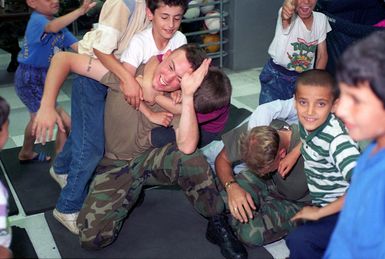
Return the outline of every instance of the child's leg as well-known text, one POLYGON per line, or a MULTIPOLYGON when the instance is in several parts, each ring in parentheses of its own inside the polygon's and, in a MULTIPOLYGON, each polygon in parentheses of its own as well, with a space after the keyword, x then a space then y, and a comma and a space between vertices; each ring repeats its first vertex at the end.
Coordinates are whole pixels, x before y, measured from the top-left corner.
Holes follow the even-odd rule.
POLYGON ((60 107, 56 109, 62 120, 64 125, 65 131, 66 132, 63 132, 59 130, 57 131, 55 145, 55 150, 56 154, 57 154, 62 151, 62 149, 66 141, 71 128, 71 119, 69 115, 61 108, 60 107))
POLYGON ((50 66, 47 73, 45 84, 45 88, 55 89, 55 95, 57 96, 62 85, 70 72, 73 72, 99 81, 108 71, 102 64, 99 60, 95 60, 88 56, 70 52, 59 52, 53 56, 50 66))
MULTIPOLYGON (((32 126, 35 116, 34 112, 33 115, 31 112, 30 120, 25 128, 23 145, 19 153, 18 157, 20 161, 34 159, 38 154, 35 152, 33 150, 35 139, 35 138, 32 134, 32 126)), ((48 155, 45 159, 48 161, 52 158, 48 157, 48 155)))

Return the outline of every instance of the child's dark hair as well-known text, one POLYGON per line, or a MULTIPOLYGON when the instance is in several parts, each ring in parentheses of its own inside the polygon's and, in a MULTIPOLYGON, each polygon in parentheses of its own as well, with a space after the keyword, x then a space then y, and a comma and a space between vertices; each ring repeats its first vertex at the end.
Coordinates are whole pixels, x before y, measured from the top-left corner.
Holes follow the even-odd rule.
POLYGON ((367 82, 375 95, 380 99, 383 104, 384 109, 385 107, 385 31, 378 31, 359 41, 348 47, 341 57, 337 65, 336 77, 338 82, 341 83, 341 82, 353 87, 358 87, 359 84, 367 82))
POLYGON ((193 70, 194 71, 199 67, 207 56, 206 52, 196 44, 194 43, 188 43, 190 44, 185 44, 174 50, 174 51, 181 50, 185 51, 185 55, 193 70))
POLYGON ((2 130, 2 126, 7 122, 9 115, 10 109, 9 105, 6 100, 2 97, 0 95, 0 131, 2 130))
POLYGON ((210 67, 207 74, 202 82, 201 86, 197 90, 194 95, 194 107, 196 112, 204 114, 217 110, 229 104, 230 102, 232 90, 231 82, 225 73, 220 69, 216 67, 210 67))
POLYGON ((304 72, 299 75, 296 81, 296 88, 300 85, 318 86, 327 87, 331 89, 333 98, 333 101, 339 97, 339 90, 337 86, 336 87, 336 82, 334 78, 330 73, 325 70, 317 69, 313 69, 304 72))
POLYGON ((183 10, 183 14, 185 13, 188 7, 188 0, 146 0, 146 4, 147 6, 154 15, 155 10, 160 7, 161 4, 163 4, 167 6, 180 6, 183 10))

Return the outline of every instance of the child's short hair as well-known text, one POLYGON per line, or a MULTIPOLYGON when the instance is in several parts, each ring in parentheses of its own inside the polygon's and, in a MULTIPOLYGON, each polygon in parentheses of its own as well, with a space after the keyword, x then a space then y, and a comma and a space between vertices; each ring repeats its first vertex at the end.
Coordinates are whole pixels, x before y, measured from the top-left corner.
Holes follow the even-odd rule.
POLYGON ((337 86, 335 80, 331 74, 325 70, 317 69, 311 69, 300 74, 297 79, 296 84, 296 91, 298 87, 298 85, 313 86, 317 86, 326 87, 330 88, 332 93, 333 99, 333 101, 338 98, 339 94, 339 91, 337 86))
POLYGON ((195 93, 194 96, 194 107, 196 112, 204 114, 217 110, 230 104, 232 89, 230 80, 226 74, 220 69, 216 67, 209 67, 208 72, 201 85, 195 93))
POLYGON ((9 105, 6 100, 2 97, 0 95, 0 131, 2 130, 2 126, 7 122, 9 115, 10 109, 9 105))
POLYGON ((186 11, 188 6, 188 0, 146 0, 146 4, 147 6, 154 15, 155 10, 156 10, 162 3, 167 6, 180 6, 183 10, 183 15, 186 11))
POLYGON ((267 172, 263 170, 271 165, 275 160, 279 150, 280 144, 280 138, 277 130, 270 126, 257 126, 252 129, 245 135, 241 136, 240 143, 240 150, 242 159, 246 164, 250 170, 254 171, 258 176, 264 176, 267 172))
POLYGON ((385 109, 385 31, 378 31, 359 41, 348 47, 341 57, 337 65, 336 77, 338 82, 344 83, 350 86, 356 86, 360 83, 368 82, 371 89, 376 96, 382 101, 384 107, 385 109))
POLYGON ((183 52, 184 50, 187 59, 190 64, 192 69, 195 71, 202 63, 207 56, 206 52, 196 44, 194 43, 189 43, 181 46, 174 50, 173 52, 182 50, 183 52))

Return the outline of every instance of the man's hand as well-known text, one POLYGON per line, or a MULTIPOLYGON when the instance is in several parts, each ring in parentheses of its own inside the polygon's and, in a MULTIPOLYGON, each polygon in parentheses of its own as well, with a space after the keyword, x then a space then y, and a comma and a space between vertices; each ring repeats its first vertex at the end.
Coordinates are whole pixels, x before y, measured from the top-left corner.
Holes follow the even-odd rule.
POLYGON ((283 21, 287 20, 286 21, 291 19, 295 11, 295 0, 285 0, 282 7, 282 11, 281 16, 283 21))
POLYGON ((121 81, 120 86, 120 88, 124 96, 125 100, 137 110, 139 109, 140 103, 143 99, 143 94, 142 90, 136 79, 128 84, 121 81))
POLYGON ((182 78, 181 82, 182 98, 187 97, 192 97, 195 95, 194 94, 201 84, 204 78, 208 71, 208 68, 211 62, 211 58, 206 58, 202 63, 199 68, 192 73, 191 74, 185 73, 182 78))
POLYGON ((95 6, 96 6, 96 2, 94 2, 91 0, 84 0, 82 5, 78 8, 81 14, 83 15, 85 14, 91 9, 95 6))
POLYGON ((236 183, 235 183, 230 186, 229 186, 227 190, 228 196, 228 201, 229 209, 234 218, 235 218, 241 222, 248 222, 248 220, 253 218, 253 214, 252 210, 256 210, 256 207, 252 198, 251 195, 236 183))
POLYGON ((32 135, 35 136, 37 141, 42 143, 43 145, 47 142, 47 136, 48 140, 52 140, 53 136, 53 131, 55 124, 55 122, 58 126, 58 130, 59 130, 65 133, 65 129, 62 120, 60 116, 57 112, 55 108, 54 109, 44 108, 45 109, 40 108, 37 113, 34 120, 32 127, 32 135), (48 136, 47 135, 47 130, 48 132, 48 136))
POLYGON ((319 207, 311 206, 307 206, 303 208, 291 218, 291 221, 302 220, 310 220, 314 221, 319 220, 320 216, 319 212, 320 208, 319 207))

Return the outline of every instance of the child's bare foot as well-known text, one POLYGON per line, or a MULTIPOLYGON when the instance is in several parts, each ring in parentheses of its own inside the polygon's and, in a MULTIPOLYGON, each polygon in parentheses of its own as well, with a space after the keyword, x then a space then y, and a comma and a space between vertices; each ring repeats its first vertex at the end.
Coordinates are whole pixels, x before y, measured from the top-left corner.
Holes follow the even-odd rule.
POLYGON ((24 155, 19 154, 19 159, 20 163, 32 163, 47 162, 51 161, 51 157, 47 155, 48 154, 42 151, 38 153, 37 152, 33 152, 32 156, 24 155))

